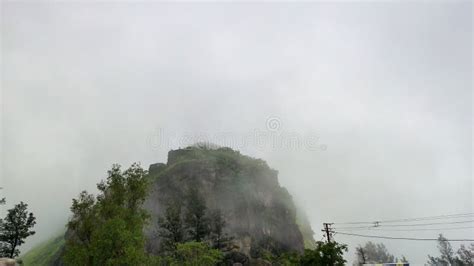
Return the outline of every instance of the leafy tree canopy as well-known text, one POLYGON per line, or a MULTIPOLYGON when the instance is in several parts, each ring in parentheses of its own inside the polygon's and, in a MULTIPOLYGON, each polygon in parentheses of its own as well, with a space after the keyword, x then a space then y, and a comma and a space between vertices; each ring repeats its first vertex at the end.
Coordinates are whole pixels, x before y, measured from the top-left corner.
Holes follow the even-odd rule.
POLYGON ((357 263, 359 265, 366 263, 386 263, 395 262, 396 260, 394 255, 390 254, 384 244, 380 243, 374 243, 370 241, 363 246, 359 245, 356 249, 357 263))
POLYGON ((438 249, 441 256, 435 257, 428 255, 428 265, 446 266, 450 265, 459 266, 464 266, 473 265, 474 257, 474 243, 467 247, 463 244, 456 253, 454 251, 449 241, 441 233, 438 238, 438 249))
MULTIPOLYGON (((8 210, 5 218, 0 221, 0 257, 6 257, 13 258, 18 256, 20 252, 19 253, 18 247, 24 243, 26 238, 36 233, 30 229, 36 224, 36 219, 32 213, 28 212, 26 203, 21 202, 18 204, 16 204, 13 208, 8 210)), ((4 199, 0 200, 4 203, 4 199)))
POLYGON ((340 266, 345 265, 346 261, 343 257, 344 252, 348 251, 347 245, 343 244, 340 244, 336 242, 329 242, 329 243, 318 241, 314 250, 306 249, 303 255, 300 260, 300 265, 304 266, 309 265, 315 266, 322 265, 329 265, 340 266))
POLYGON ((100 192, 97 198, 83 190, 78 199, 74 199, 71 209, 73 214, 67 226, 65 253, 63 257, 67 265, 138 265, 145 262, 146 258, 144 251, 144 240, 143 227, 147 221, 148 216, 142 206, 147 193, 146 171, 141 168, 139 164, 134 163, 129 169, 122 172, 119 165, 115 165, 109 170, 107 179, 96 185, 100 192))

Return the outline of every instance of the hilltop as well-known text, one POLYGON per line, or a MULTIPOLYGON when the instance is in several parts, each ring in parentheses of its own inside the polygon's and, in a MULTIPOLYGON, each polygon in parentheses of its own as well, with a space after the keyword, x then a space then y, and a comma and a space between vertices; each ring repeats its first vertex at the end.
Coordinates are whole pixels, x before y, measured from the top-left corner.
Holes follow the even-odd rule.
MULTIPOLYGON (((192 188, 197 189, 204 198, 208 209, 217 209, 223 212, 226 222, 227 233, 235 238, 235 243, 238 247, 238 251, 250 257, 262 249, 272 252, 291 251, 302 252, 305 247, 311 247, 314 242, 309 224, 304 215, 296 208, 291 195, 278 181, 278 171, 271 169, 264 160, 252 158, 232 149, 223 147, 210 147, 206 145, 200 145, 181 149, 169 151, 167 163, 152 164, 149 169, 149 175, 152 180, 152 188, 145 205, 154 218, 162 216, 165 202, 185 201, 187 191, 192 188)), ((150 238, 149 245, 152 250, 159 242, 150 238)))
MULTIPOLYGON (((221 213, 225 223, 224 232, 231 240, 231 247, 226 252, 228 258, 227 262, 233 263, 238 262, 245 265, 261 263, 265 256, 293 252, 301 254, 305 248, 312 248, 315 244, 313 233, 305 216, 296 208, 291 195, 278 181, 278 171, 269 167, 264 160, 252 158, 230 148, 205 145, 196 145, 185 148, 169 151, 167 163, 157 163, 150 165, 146 178, 148 182, 148 192, 143 206, 151 218, 144 229, 145 247, 148 254, 159 255, 161 240, 157 235, 159 221, 165 214, 166 209, 170 203, 184 204, 189 201, 189 191, 196 191, 202 199, 206 212, 217 210, 221 213)), ((70 233, 66 232, 65 236, 55 238, 31 250, 23 256, 25 265, 61 265, 61 255, 63 251, 64 240, 70 233)))

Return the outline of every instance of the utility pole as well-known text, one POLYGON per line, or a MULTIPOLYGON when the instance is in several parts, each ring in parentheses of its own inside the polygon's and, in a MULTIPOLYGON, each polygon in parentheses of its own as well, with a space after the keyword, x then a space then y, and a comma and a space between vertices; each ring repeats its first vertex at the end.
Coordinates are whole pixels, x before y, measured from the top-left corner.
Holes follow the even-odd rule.
POLYGON ((331 241, 331 228, 330 228, 333 223, 323 223, 323 225, 324 229, 320 230, 326 233, 327 241, 329 244, 331 241))

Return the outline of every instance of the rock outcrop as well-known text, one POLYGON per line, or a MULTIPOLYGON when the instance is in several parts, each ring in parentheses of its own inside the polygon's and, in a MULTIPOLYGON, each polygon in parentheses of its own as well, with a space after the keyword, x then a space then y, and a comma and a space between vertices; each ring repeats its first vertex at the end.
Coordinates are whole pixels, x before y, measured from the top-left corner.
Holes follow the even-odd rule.
POLYGON ((257 257, 262 249, 272 252, 272 250, 302 252, 306 244, 314 243, 312 231, 304 217, 297 215, 297 210, 290 195, 287 190, 279 185, 277 171, 270 168, 265 161, 245 156, 229 148, 210 148, 205 145, 176 150, 168 152, 168 160, 166 164, 159 163, 150 165, 149 174, 152 184, 145 206, 151 214, 152 220, 147 231, 149 250, 156 250, 159 246, 159 240, 155 237, 157 218, 163 215, 167 202, 185 201, 187 192, 192 188, 197 189, 204 199, 209 210, 219 209, 225 216, 227 233, 234 238, 234 243, 238 252, 244 254, 250 258, 257 257))
MULTIPOLYGON (((145 205, 152 219, 145 230, 147 252, 158 254, 160 244, 157 235, 157 219, 162 216, 168 203, 180 201, 185 205, 189 190, 196 189, 204 199, 208 210, 220 210, 226 222, 225 230, 228 236, 233 236, 232 249, 227 252, 223 265, 271 265, 261 255, 289 251, 302 252, 304 248, 314 245, 313 233, 305 216, 295 207, 291 196, 286 189, 280 186, 278 180, 278 172, 270 168, 265 161, 245 156, 229 148, 223 148, 203 146, 198 146, 182 149, 169 151, 167 163, 152 164, 149 168, 150 190, 145 205)), ((38 265, 63 265, 62 258, 64 250, 64 240, 68 237, 68 233, 49 240, 23 256, 25 264, 38 265)))

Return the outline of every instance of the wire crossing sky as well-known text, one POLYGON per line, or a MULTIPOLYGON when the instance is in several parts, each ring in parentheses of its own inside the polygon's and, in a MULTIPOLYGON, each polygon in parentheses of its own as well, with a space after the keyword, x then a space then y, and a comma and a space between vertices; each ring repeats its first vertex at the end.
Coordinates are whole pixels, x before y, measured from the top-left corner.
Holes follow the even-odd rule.
POLYGON ((362 222, 338 222, 333 224, 364 224, 385 223, 392 223, 403 222, 416 221, 431 220, 448 219, 452 219, 469 217, 474 216, 474 213, 462 213, 460 214, 452 214, 444 215, 432 216, 413 218, 396 219, 392 220, 381 220, 362 222))
MULTIPOLYGON (((333 232, 336 234, 354 236, 370 238, 383 239, 401 240, 420 241, 438 241, 438 239, 436 238, 431 238, 433 239, 427 238, 420 238, 394 237, 386 236, 370 235, 366 235, 356 234, 344 232, 333 232)), ((456 242, 474 242, 474 239, 448 239, 445 241, 456 242)))

